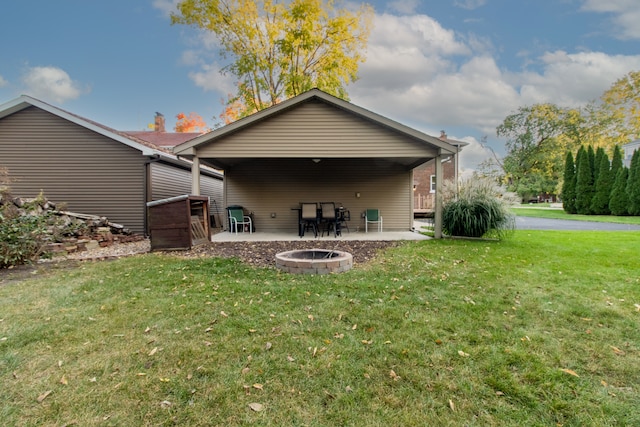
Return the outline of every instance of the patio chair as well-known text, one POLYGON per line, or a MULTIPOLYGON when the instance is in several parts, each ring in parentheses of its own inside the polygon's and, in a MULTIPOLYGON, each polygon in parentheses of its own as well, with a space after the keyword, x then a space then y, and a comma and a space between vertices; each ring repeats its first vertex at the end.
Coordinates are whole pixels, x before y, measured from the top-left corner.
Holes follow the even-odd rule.
POLYGON ((328 235, 332 228, 336 238, 339 233, 337 222, 335 203, 331 202, 321 202, 321 220, 325 227, 323 229, 322 236, 324 236, 325 229, 328 235))
POLYGON ((368 232, 368 223, 378 224, 378 232, 382 232, 383 223, 383 219, 380 213, 379 209, 367 209, 365 212, 365 232, 368 232))
POLYGON ((310 227, 314 232, 314 236, 317 237, 318 229, 318 222, 317 203, 301 203, 300 220, 300 236, 302 237, 305 231, 310 227))
POLYGON ((351 220, 350 215, 350 211, 341 207, 338 209, 337 220, 338 231, 342 234, 341 231, 346 228, 347 232, 351 233, 350 232, 348 225, 348 221, 350 221, 351 220))
POLYGON ((239 226, 244 233, 245 227, 247 224, 251 235, 253 230, 253 225, 252 220, 250 216, 244 214, 244 209, 240 206, 231 206, 227 208, 228 212, 229 220, 229 231, 237 234, 239 226))

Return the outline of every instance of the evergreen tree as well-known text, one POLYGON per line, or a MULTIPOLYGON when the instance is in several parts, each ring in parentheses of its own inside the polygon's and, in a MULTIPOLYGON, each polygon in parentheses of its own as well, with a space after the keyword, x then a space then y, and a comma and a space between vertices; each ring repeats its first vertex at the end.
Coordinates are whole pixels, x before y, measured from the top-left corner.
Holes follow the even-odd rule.
POLYGON ((595 153, 594 149, 592 145, 588 145, 587 151, 589 162, 589 166, 591 174, 592 183, 594 183, 595 158, 595 153))
POLYGON ((613 154, 611 164, 611 176, 612 182, 616 180, 618 171, 623 167, 622 151, 618 145, 614 146, 613 154))
POLYGON ((633 154, 629 170, 629 176, 627 182, 627 194, 629 198, 629 213, 632 215, 640 215, 640 150, 636 150, 633 154))
POLYGON ((596 154, 596 158, 599 158, 600 163, 598 168, 598 173, 596 174, 594 196, 591 205, 591 213, 598 215, 607 215, 610 213, 609 206, 609 202, 612 186, 612 181, 610 171, 610 163, 608 157, 602 148, 597 150, 602 153, 600 155, 596 154))
POLYGON ((576 214, 576 174, 574 160, 571 152, 569 151, 566 156, 564 174, 564 180, 562 188, 562 198, 564 211, 570 214, 576 214))
POLYGON ((597 183, 600 167, 602 157, 605 155, 605 151, 602 147, 598 147, 595 153, 595 155, 593 167, 592 171, 593 175, 593 178, 594 186, 596 182, 597 183))
MULTIPOLYGON (((582 145, 578 153, 579 161, 576 167, 576 212, 579 214, 590 214, 590 208, 594 193, 593 176, 591 165, 591 157, 588 152, 582 145)), ((590 147, 590 153, 595 157, 592 147, 590 147)))
POLYGON ((629 199, 626 191, 629 171, 626 167, 622 166, 617 172, 610 199, 609 206, 611 214, 619 216, 628 215, 628 211, 629 199))

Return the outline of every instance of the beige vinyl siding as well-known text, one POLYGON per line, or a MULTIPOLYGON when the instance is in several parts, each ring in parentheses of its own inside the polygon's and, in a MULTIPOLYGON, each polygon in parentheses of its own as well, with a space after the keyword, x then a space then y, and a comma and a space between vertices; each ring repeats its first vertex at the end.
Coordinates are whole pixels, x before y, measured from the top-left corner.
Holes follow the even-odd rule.
MULTIPOLYGON (((191 194, 191 187, 192 183, 191 176, 191 170, 184 169, 176 166, 158 162, 151 163, 152 187, 151 201, 159 200, 186 194, 191 194)), ((212 200, 216 200, 218 204, 222 203, 223 184, 222 180, 205 174, 201 174, 200 179, 201 190, 200 195, 209 197, 212 200)))
POLYGON ((434 156, 438 153, 432 148, 427 147, 424 143, 352 114, 348 114, 341 110, 322 102, 315 101, 305 103, 282 114, 277 115, 205 146, 198 148, 198 157, 244 157, 281 158, 305 156, 323 158, 357 158, 365 156, 372 158, 393 158, 434 156))
POLYGON ((231 205, 241 205, 253 213, 257 231, 284 231, 297 232, 297 212, 291 209, 299 206, 299 202, 333 202, 340 203, 351 212, 350 231, 364 230, 364 222, 360 215, 366 208, 379 208, 384 219, 384 229, 388 231, 397 230, 410 230, 412 225, 412 174, 401 167, 387 162, 355 159, 324 159, 319 163, 315 163, 308 159, 266 159, 250 161, 225 172, 226 188, 225 207, 231 205), (356 193, 360 193, 360 198, 356 198, 356 193), (270 217, 275 212, 275 218, 270 217))
POLYGON ((144 232, 145 194, 145 171, 144 164, 147 159, 137 150, 35 107, 31 107, 0 119, 0 166, 8 168, 10 175, 15 181, 10 184, 15 196, 34 197, 42 190, 47 198, 59 204, 66 204, 66 209, 81 213, 103 216, 136 232, 144 232))

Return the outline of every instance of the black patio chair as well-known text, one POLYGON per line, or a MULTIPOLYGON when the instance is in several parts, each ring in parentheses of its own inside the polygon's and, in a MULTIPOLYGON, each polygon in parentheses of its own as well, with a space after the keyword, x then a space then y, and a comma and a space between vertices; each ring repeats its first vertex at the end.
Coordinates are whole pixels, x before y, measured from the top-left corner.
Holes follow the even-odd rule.
POLYGON ((300 224, 301 233, 300 234, 301 238, 303 236, 305 231, 310 228, 314 231, 314 236, 317 237, 318 231, 318 222, 317 203, 301 203, 300 224))
POLYGON ((336 212, 335 203, 331 202, 321 202, 321 222, 324 226, 322 233, 323 237, 326 230, 327 236, 332 229, 335 237, 337 237, 338 232, 336 212))

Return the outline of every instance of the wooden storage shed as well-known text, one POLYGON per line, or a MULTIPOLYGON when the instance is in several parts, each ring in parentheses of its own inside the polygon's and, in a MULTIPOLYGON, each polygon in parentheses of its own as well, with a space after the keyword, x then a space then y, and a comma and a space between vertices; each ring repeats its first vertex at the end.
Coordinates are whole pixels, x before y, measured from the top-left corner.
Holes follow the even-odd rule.
POLYGON ((211 237, 211 231, 209 221, 209 215, 208 196, 183 195, 147 203, 150 228, 150 238, 151 250, 186 250, 198 245, 209 242, 211 237))

